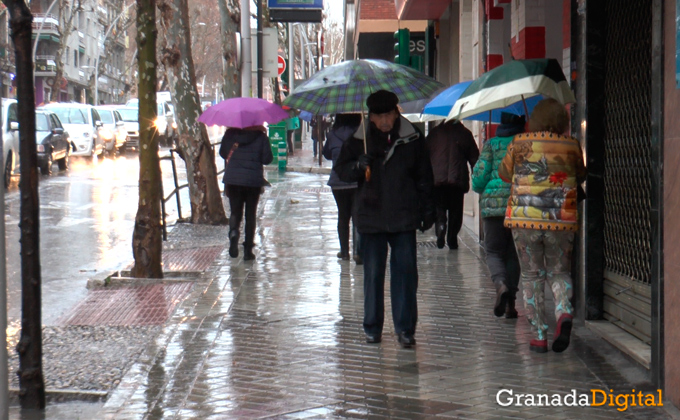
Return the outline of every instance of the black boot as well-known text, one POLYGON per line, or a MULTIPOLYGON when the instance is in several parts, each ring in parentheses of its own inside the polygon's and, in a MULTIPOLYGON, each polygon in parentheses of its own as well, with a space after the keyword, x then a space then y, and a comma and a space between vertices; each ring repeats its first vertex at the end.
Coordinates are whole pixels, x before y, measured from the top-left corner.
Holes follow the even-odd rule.
POLYGON ((512 295, 511 295, 507 302, 505 313, 505 318, 510 319, 514 319, 518 317, 518 313, 515 307, 516 296, 512 295))
POLYGON ((446 231, 447 227, 445 223, 444 224, 440 223, 435 224, 435 228, 436 238, 437 236, 436 244, 438 249, 443 249, 445 245, 445 241, 446 231))
POLYGON ((494 305, 494 315, 497 317, 502 317, 506 310, 506 306, 511 294, 507 287, 504 283, 496 284, 496 297, 494 305))
POLYGON ((242 258, 246 261, 255 259, 255 256, 253 252, 252 253, 253 245, 245 245, 244 243, 244 258, 242 258))
POLYGON ((237 230, 230 230, 229 235, 230 246, 229 247, 229 253, 230 257, 235 258, 237 258, 239 254, 238 249, 239 231, 237 230))

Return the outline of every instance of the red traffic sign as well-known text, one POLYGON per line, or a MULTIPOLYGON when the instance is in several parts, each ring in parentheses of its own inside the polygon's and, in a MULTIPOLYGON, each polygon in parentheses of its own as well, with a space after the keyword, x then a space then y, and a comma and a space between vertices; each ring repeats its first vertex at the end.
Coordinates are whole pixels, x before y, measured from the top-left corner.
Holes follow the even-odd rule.
POLYGON ((286 62, 284 58, 282 56, 278 55, 278 76, 281 76, 284 72, 286 69, 286 62))

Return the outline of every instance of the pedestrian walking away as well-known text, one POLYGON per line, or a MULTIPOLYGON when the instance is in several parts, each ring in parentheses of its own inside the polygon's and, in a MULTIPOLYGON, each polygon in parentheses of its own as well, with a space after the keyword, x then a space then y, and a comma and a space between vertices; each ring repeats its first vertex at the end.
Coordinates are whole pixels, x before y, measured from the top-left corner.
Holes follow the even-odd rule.
POLYGON ((511 198, 508 203, 504 225, 511 228, 520 262, 523 294, 527 316, 532 326, 534 337, 530 343, 530 350, 538 352, 547 352, 547 325, 545 315, 544 286, 547 279, 554 297, 557 324, 552 346, 552 351, 563 352, 569 346, 573 315, 571 300, 573 293, 571 273, 571 258, 575 233, 578 229, 577 198, 579 184, 585 180, 586 173, 579 141, 563 134, 568 130, 569 118, 564 106, 554 99, 545 99, 537 104, 530 117, 529 132, 515 136, 498 170, 500 178, 512 184, 511 198))
POLYGON ((458 249, 457 236, 462 226, 463 217, 464 197, 469 190, 469 173, 468 165, 473 168, 479 156, 479 151, 472 134, 460 121, 450 120, 435 127, 427 136, 426 143, 434 173, 434 185, 433 194, 436 206, 436 217, 435 232, 437 239, 437 248, 442 249, 447 243, 450 250, 458 249))
MULTIPOLYGON (((337 227, 340 244, 340 251, 337 257, 343 260, 349 260, 350 256, 349 240, 350 234, 350 221, 357 191, 357 182, 344 182, 340 178, 334 168, 331 172, 328 183, 331 188, 338 208, 338 223, 337 227)), ((333 167, 335 168, 340 152, 345 141, 353 135, 361 123, 361 114, 336 114, 334 124, 327 135, 323 150, 323 154, 326 159, 333 161, 333 167)), ((353 232, 353 258, 357 264, 363 264, 360 239, 358 232, 354 227, 353 232)))
POLYGON ((486 141, 483 146, 480 157, 473 170, 472 179, 472 190, 480 194, 479 203, 481 212, 484 236, 484 248, 486 256, 486 263, 496 290, 496 299, 494 305, 494 314, 499 317, 505 314, 505 318, 517 318, 518 314, 515 307, 516 296, 520 276, 519 263, 511 230, 504 226, 504 218, 511 189, 511 185, 501 179, 498 174, 498 167, 506 154, 507 148, 515 135, 524 132, 525 118, 504 112, 501 116, 501 122, 496 131, 496 136, 486 141))
POLYGON ((223 136, 219 151, 220 156, 225 159, 225 169, 223 179, 225 193, 229 199, 231 213, 229 221, 229 253, 232 258, 238 257, 238 244, 240 233, 240 226, 245 207, 245 221, 244 260, 251 260, 255 258, 253 251, 256 222, 257 207, 263 187, 268 184, 265 178, 263 165, 267 165, 273 161, 273 156, 264 126, 254 126, 242 129, 236 128, 229 128, 223 136))
POLYGON ((433 226, 435 213, 431 195, 433 180, 432 169, 422 133, 400 114, 397 107, 398 99, 394 93, 382 89, 367 97, 369 127, 365 130, 363 125, 342 147, 335 169, 342 181, 358 183, 357 201, 353 218, 362 237, 364 269, 364 313, 363 326, 367 343, 381 343, 384 321, 384 287, 388 249, 391 248, 390 268, 391 272, 390 283, 392 314, 395 332, 402 347, 409 348, 416 344, 415 335, 418 314, 416 296, 418 281, 416 246, 416 229, 424 231, 433 226))

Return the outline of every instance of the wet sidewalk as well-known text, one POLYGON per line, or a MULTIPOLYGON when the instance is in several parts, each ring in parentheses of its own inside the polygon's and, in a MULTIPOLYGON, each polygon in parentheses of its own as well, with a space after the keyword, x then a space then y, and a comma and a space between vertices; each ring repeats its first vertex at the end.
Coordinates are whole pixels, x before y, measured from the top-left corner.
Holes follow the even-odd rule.
MULTIPOLYGON (((415 349, 401 349, 396 341, 388 311, 382 344, 365 344, 362 329, 363 300, 362 267, 337 258, 336 207, 330 190, 325 184, 328 175, 270 172, 266 175, 273 185, 261 198, 255 262, 241 260, 229 258, 226 247, 195 283, 193 293, 183 301, 155 340, 150 343, 103 406, 85 410, 77 405, 51 407, 46 418, 117 419, 247 419, 266 418, 289 419, 397 419, 461 418, 470 419, 597 419, 618 418, 641 419, 672 418, 663 408, 631 407, 619 412, 616 406, 587 407, 564 405, 534 406, 507 404, 510 394, 591 395, 593 389, 615 394, 654 393, 642 370, 581 326, 576 327, 572 345, 563 353, 536 354, 529 351, 530 330, 522 309, 516 321, 492 316, 494 293, 476 238, 463 230, 458 251, 436 249, 432 232, 418 235, 419 285, 419 319, 415 349)), ((179 226, 170 235, 181 235, 183 227, 179 226)))

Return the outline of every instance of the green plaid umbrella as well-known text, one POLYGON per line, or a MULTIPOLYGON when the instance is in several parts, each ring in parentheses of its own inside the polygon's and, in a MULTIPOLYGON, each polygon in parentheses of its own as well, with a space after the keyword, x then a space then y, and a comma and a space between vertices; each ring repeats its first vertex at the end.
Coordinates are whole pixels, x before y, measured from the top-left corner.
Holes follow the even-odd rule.
POLYGON ((383 89, 395 93, 401 102, 405 102, 428 98, 443 85, 423 73, 408 67, 382 60, 365 59, 346 61, 326 68, 316 73, 303 83, 295 88, 294 92, 283 101, 284 105, 319 115, 326 114, 361 112, 365 109, 366 98, 373 92, 383 89))

